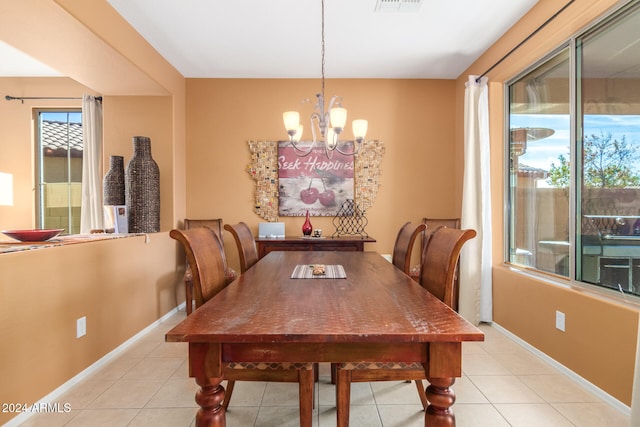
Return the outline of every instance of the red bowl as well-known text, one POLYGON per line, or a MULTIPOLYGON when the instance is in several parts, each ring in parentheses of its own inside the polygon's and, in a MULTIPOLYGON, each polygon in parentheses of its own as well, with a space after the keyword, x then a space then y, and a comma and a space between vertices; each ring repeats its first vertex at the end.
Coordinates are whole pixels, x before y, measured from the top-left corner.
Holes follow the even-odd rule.
POLYGON ((36 230, 3 230, 2 233, 14 239, 18 240, 22 242, 41 242, 46 241, 60 234, 65 229, 40 229, 36 230))

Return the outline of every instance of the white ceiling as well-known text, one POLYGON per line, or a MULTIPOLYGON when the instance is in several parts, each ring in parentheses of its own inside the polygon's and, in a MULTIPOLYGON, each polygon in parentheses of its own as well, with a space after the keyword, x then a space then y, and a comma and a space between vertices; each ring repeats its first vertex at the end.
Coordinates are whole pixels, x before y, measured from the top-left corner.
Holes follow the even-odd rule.
POLYGON ((3 58, 0 62, 0 76, 9 77, 34 77, 59 76, 60 74, 48 66, 6 43, 0 40, 0 58, 3 58))
MULTIPOLYGON (((113 7, 167 60, 185 77, 216 78, 313 78, 321 75, 321 0, 108 0, 113 7)), ((326 0, 325 9, 326 78, 456 78, 507 30, 535 4, 538 0, 424 0, 416 12, 375 12, 377 0, 326 0)), ((419 0, 384 0, 387 5, 415 3, 419 0)))
MULTIPOLYGON (((321 76, 321 0, 107 0, 153 47, 186 78, 315 78, 321 76)), ((421 0, 325 0, 325 69, 327 78, 456 78, 524 14, 536 4, 537 0, 423 0, 415 12, 375 12, 377 1, 384 1, 387 6, 414 4, 421 0)), ((57 76, 56 71, 0 41, 0 76, 57 76)))

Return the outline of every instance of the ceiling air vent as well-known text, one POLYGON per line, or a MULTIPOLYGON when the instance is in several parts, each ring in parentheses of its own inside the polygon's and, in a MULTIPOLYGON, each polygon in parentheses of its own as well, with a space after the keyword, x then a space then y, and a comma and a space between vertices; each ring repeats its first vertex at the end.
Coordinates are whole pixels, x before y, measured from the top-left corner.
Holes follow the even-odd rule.
POLYGON ((407 13, 417 13, 419 10, 423 0, 377 0, 375 12, 386 13, 402 12, 407 13))

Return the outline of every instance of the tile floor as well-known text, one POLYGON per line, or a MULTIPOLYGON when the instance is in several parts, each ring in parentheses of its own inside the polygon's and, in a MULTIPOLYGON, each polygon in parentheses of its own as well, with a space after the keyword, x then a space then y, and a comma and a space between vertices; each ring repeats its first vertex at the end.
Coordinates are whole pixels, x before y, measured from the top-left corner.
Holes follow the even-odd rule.
MULTIPOLYGON (((582 427, 629 426, 629 417, 592 394, 490 326, 482 325, 486 338, 484 343, 463 343, 463 376, 454 386, 457 398, 455 408, 457 427, 508 426, 578 426, 582 427)), ((164 333, 186 316, 182 310, 170 317, 133 344, 116 358, 56 400, 71 405, 71 412, 37 414, 23 423, 23 427, 86 426, 115 426, 194 427, 196 383, 188 377, 187 346, 183 343, 164 343, 164 333)), ((423 414, 414 384, 393 382, 357 383, 352 385, 351 427, 401 427, 423 426, 423 414)), ((299 426, 297 384, 238 382, 236 386, 227 417, 227 427, 299 426)), ((314 412, 314 427, 335 426, 334 386, 330 385, 328 365, 322 364, 320 374, 320 381, 316 386, 316 408, 314 412)))

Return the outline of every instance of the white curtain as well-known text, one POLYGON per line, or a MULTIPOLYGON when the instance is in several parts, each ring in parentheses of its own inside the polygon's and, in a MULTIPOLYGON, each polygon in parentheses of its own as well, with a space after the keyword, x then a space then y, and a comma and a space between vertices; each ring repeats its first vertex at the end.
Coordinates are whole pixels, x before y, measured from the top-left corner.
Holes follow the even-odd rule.
POLYGON ((102 148, 103 142, 102 137, 103 125, 101 101, 92 96, 84 94, 83 99, 82 111, 83 131, 83 158, 82 181, 81 222, 80 232, 85 235, 94 229, 103 229, 103 198, 102 175, 102 148))
POLYGON ((489 124, 488 89, 487 79, 469 76, 465 92, 464 129, 464 172, 461 221, 462 228, 471 228, 477 231, 477 236, 466 244, 461 255, 459 309, 460 314, 474 324, 492 321, 492 286, 491 263, 492 254, 491 229, 490 157, 489 124))

